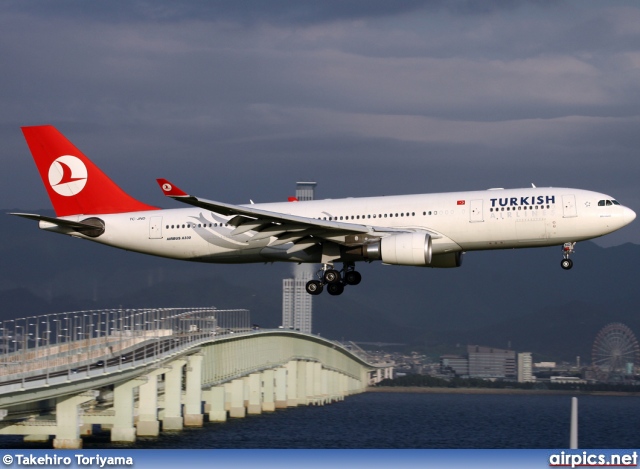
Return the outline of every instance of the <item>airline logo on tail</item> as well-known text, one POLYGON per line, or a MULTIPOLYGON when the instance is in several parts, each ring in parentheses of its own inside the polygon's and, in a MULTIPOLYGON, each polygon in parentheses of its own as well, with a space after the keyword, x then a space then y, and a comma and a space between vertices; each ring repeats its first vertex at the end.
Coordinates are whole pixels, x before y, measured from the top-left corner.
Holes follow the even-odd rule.
POLYGON ((48 172, 48 180, 51 187, 54 191, 60 195, 67 197, 76 195, 82 191, 87 183, 88 173, 86 166, 79 158, 71 155, 63 155, 56 159, 51 165, 48 172))

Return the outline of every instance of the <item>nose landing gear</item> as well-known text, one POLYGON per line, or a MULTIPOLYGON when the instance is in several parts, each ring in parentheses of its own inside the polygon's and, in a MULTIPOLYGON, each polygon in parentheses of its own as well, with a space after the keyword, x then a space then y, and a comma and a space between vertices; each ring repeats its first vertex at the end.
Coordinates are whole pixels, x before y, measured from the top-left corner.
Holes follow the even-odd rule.
POLYGON ((563 259, 561 262, 561 267, 565 270, 571 269, 573 265, 573 261, 568 257, 575 252, 575 242, 569 242, 564 244, 562 248, 563 254, 563 259))
POLYGON ((342 294, 346 285, 356 285, 360 283, 362 278, 361 274, 355 270, 355 264, 351 262, 345 262, 342 271, 335 270, 332 264, 324 264, 317 274, 319 280, 310 280, 306 285, 306 292, 312 295, 318 295, 323 292, 325 285, 329 294, 334 296, 342 294))

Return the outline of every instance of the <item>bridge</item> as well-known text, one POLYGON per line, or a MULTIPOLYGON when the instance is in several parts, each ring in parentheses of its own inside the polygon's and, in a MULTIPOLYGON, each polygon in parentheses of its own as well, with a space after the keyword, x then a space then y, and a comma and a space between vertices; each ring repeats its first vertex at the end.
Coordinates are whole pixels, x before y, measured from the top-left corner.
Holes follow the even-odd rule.
POLYGON ((364 391, 369 384, 391 376, 391 366, 372 364, 358 347, 346 346, 320 337, 284 329, 266 330, 251 326, 249 310, 221 310, 209 308, 114 309, 43 315, 0 322, 0 435, 24 435, 26 441, 47 441, 53 436, 53 448, 82 448, 82 435, 91 434, 94 424, 110 430, 111 441, 134 442, 137 436, 158 436, 160 431, 179 430, 186 426, 203 426, 205 419, 218 422, 300 405, 324 405, 364 391))

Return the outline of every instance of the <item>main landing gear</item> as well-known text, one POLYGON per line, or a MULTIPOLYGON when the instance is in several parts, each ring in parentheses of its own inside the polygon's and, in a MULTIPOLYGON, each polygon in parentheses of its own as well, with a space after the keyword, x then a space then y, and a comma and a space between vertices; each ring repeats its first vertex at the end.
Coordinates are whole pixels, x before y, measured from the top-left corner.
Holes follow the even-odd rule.
POLYGON ((561 267, 565 270, 571 269, 573 265, 573 261, 568 257, 575 252, 575 242, 569 242, 564 244, 562 248, 563 254, 563 259, 561 262, 561 267))
POLYGON ((312 295, 319 295, 326 285, 327 291, 330 295, 338 295, 342 294, 346 285, 356 285, 360 283, 362 278, 360 273, 355 270, 355 263, 344 263, 344 267, 341 271, 335 270, 331 264, 323 264, 322 269, 317 273, 319 280, 310 280, 306 285, 306 292, 312 295))

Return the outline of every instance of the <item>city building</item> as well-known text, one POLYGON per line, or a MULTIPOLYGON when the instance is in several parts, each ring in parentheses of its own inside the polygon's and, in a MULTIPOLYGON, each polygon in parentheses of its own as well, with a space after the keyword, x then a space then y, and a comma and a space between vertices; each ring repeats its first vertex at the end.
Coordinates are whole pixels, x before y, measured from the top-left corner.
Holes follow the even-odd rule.
POLYGON ((469 377, 469 362, 468 358, 458 355, 444 355, 440 357, 441 373, 447 375, 451 373, 459 377, 469 377))
MULTIPOLYGON (((313 278, 313 265, 294 265, 293 273, 294 277, 285 279, 283 281, 282 327, 297 330, 306 333, 312 334, 312 302, 313 296, 307 293, 305 287, 307 282, 313 278)), ((297 182, 295 199, 298 201, 305 201, 314 200, 316 182, 297 182)))
POLYGON ((516 366, 516 355, 515 351, 475 345, 467 345, 467 356, 451 355, 443 355, 440 360, 441 364, 441 373, 446 374, 454 373, 456 376, 463 377, 489 379, 517 379, 516 366))
POLYGON ((517 353, 517 358, 518 362, 517 364, 518 382, 535 382, 535 378, 533 374, 533 367, 532 354, 528 352, 517 353))
POLYGON ((517 377, 516 368, 516 360, 515 351, 499 349, 490 347, 484 347, 470 344, 467 348, 469 360, 469 376, 476 378, 511 378, 515 379, 517 377))
POLYGON ((295 266, 294 271, 294 278, 283 279, 283 312, 282 325, 284 328, 298 330, 305 333, 312 334, 312 300, 313 296, 308 294, 305 289, 305 285, 312 277, 312 272, 299 266, 295 266))

